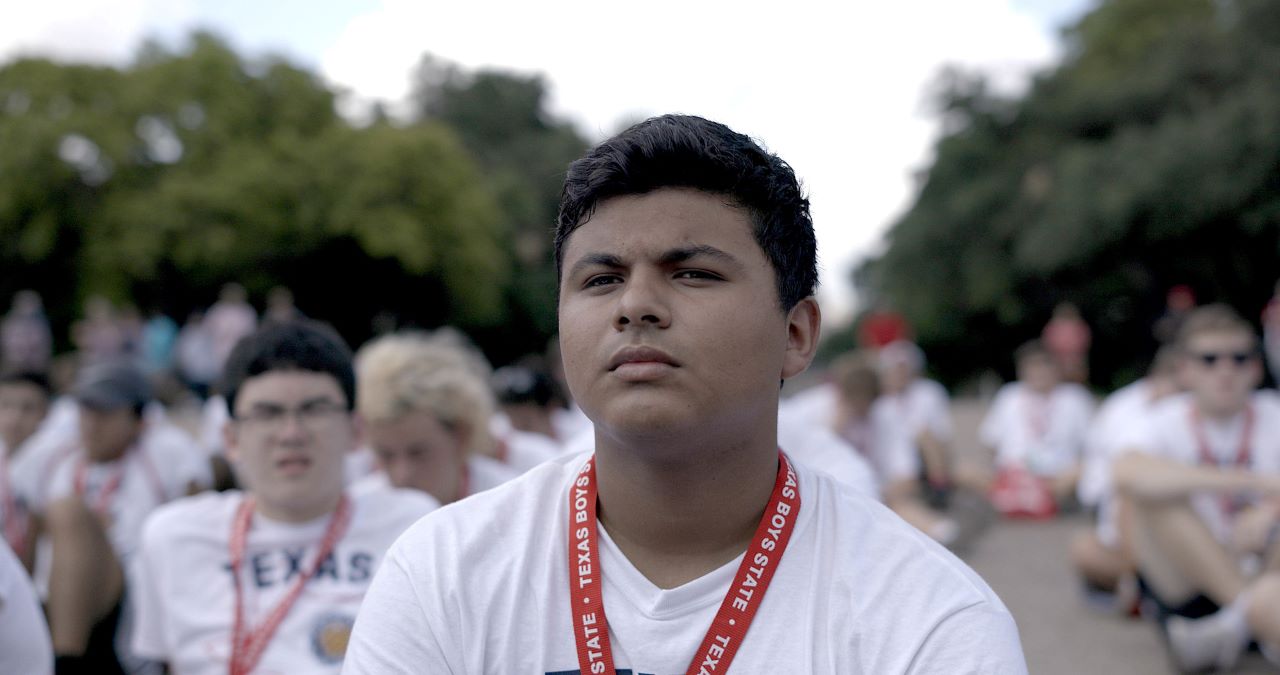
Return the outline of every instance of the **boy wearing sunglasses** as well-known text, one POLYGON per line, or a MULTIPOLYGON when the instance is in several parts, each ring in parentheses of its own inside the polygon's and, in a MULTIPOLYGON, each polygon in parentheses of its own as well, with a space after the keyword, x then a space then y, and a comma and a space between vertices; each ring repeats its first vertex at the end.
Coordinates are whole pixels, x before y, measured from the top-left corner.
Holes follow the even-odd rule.
POLYGON ((1180 353, 1179 377, 1189 393, 1158 405, 1128 443, 1132 450, 1119 457, 1113 466, 1115 487, 1131 501, 1133 541, 1144 594, 1152 601, 1175 662, 1184 669, 1230 668, 1250 640, 1247 625, 1251 580, 1263 566, 1277 564, 1273 525, 1280 513, 1280 405, 1274 395, 1255 392, 1263 374, 1255 330, 1231 309, 1221 304, 1197 308, 1183 323, 1177 343, 1180 353))

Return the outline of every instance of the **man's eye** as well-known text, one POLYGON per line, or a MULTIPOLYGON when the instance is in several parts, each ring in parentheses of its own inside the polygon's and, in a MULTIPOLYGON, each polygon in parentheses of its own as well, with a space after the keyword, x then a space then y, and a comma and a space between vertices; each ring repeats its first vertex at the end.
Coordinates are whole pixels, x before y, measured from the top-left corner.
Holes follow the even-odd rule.
POLYGON ((588 278, 584 284, 584 288, 589 288, 607 285, 617 282, 619 279, 617 275, 607 274, 600 274, 588 278))
POLYGON ((685 279, 707 279, 709 280, 720 279, 719 275, 703 270, 689 269, 691 270, 682 270, 676 273, 676 278, 685 279))

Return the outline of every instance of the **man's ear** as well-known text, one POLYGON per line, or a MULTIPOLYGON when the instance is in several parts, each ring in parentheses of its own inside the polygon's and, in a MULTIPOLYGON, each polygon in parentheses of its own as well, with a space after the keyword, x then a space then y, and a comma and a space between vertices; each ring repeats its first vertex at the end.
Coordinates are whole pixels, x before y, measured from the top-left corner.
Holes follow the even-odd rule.
POLYGON ((784 380, 799 374, 809 366, 816 352, 821 330, 821 313, 818 303, 812 295, 799 301, 787 312, 787 343, 781 376, 784 380))

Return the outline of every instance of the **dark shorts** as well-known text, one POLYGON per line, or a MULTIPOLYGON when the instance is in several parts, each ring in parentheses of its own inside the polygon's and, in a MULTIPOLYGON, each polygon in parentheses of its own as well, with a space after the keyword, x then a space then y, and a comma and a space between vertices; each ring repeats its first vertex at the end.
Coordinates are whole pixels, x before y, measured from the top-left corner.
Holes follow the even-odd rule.
POLYGON ((1217 612, 1220 608, 1213 600, 1202 594, 1197 594, 1180 603, 1170 603, 1161 598, 1145 581, 1139 573, 1138 582, 1141 594, 1144 612, 1149 608, 1154 611, 1155 618, 1162 627, 1172 615, 1191 619, 1203 618, 1217 612))
POLYGON ((100 620, 92 627, 84 656, 84 663, 95 673, 101 673, 107 675, 123 675, 124 672, 119 662, 115 649, 115 644, 121 617, 123 602, 122 597, 107 615, 100 620))

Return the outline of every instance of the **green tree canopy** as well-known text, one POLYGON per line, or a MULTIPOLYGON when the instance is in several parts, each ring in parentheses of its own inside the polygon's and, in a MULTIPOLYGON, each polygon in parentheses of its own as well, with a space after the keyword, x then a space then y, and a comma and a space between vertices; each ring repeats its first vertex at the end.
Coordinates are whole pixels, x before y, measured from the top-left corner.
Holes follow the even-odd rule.
POLYGON ((567 125, 547 120, 541 80, 487 73, 470 76, 455 70, 436 92, 436 107, 404 125, 382 120, 366 128, 355 128, 334 113, 334 93, 312 73, 277 57, 246 60, 213 35, 198 33, 178 52, 147 44, 128 68, 60 64, 36 58, 0 65, 0 269, 0 298, 26 286, 43 292, 56 325, 64 329, 89 294, 159 306, 175 314, 210 303, 222 282, 239 279, 259 298, 276 283, 292 286, 304 311, 333 322, 353 341, 368 337, 372 318, 383 310, 397 313, 405 323, 427 326, 449 323, 492 337, 496 352, 542 347, 554 326, 554 276, 546 276, 551 224, 564 165, 586 145, 567 125), (523 340, 501 339, 514 307, 522 314, 523 340), (519 242, 537 235, 535 250, 522 254, 519 242))
POLYGON ((1037 78, 1025 95, 1011 100, 991 94, 982 78, 947 72, 937 99, 946 132, 935 148, 935 159, 912 206, 889 231, 887 251, 854 274, 863 291, 892 303, 911 320, 940 374, 953 381, 993 366, 1008 372, 1011 349, 1038 333, 1058 301, 1076 302, 1095 329, 1095 382, 1106 385, 1133 375, 1152 351, 1151 324, 1163 308, 1165 290, 1176 284, 1190 284, 1202 300, 1225 300, 1254 320, 1276 281, 1280 238, 1280 36, 1280 5, 1266 0, 1108 0, 1066 30, 1067 56, 1059 66, 1037 78))

